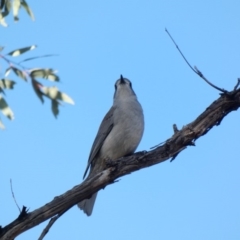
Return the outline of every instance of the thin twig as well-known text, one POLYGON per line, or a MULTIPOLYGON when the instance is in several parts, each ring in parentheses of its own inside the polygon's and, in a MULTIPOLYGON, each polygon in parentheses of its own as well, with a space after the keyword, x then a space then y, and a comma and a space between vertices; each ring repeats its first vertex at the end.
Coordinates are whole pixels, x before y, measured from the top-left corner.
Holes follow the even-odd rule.
POLYGON ((1 58, 7 62, 10 66, 15 65, 17 65, 24 69, 26 69, 26 67, 25 67, 19 63, 16 62, 11 60, 11 61, 5 56, 4 55, 0 55, 0 59, 1 58))
POLYGON ((49 222, 45 228, 43 230, 39 238, 38 239, 38 240, 42 240, 46 235, 49 231, 52 226, 57 220, 59 218, 66 212, 70 209, 68 209, 66 210, 62 212, 61 212, 55 216, 51 218, 49 222))
POLYGON ((15 203, 19 210, 20 213, 21 211, 21 210, 16 200, 13 190, 12 183, 12 179, 10 179, 10 183, 12 196, 15 202, 15 203))
POLYGON ((24 62, 37 59, 42 58, 56 56, 60 56, 57 54, 48 54, 44 55, 35 57, 27 58, 19 62, 19 64, 23 62, 24 62))
POLYGON ((180 132, 179 131, 176 124, 173 124, 173 129, 174 133, 180 132))
POLYGON ((150 147, 151 150, 156 148, 164 144, 166 141, 164 141, 152 147, 150 147))
POLYGON ((236 79, 238 80, 237 83, 234 88, 234 91, 238 90, 237 89, 240 84, 240 78, 236 79))
POLYGON ((4 55, 0 54, 0 58, 1 58, 7 62, 9 64, 11 64, 11 61, 7 59, 4 55))
POLYGON ((198 70, 198 69, 195 65, 194 68, 196 71, 195 72, 204 80, 211 86, 216 89, 224 93, 228 93, 229 92, 224 89, 222 89, 218 87, 213 84, 208 80, 206 79, 200 70, 198 70))
POLYGON ((183 53, 182 53, 180 49, 171 35, 165 27, 165 30, 169 36, 176 47, 183 58, 189 67, 196 73, 196 72, 193 67, 192 67, 188 61, 185 57, 183 53))
POLYGON ((171 35, 165 27, 165 30, 172 41, 183 58, 187 64, 192 70, 193 71, 206 82, 211 86, 216 89, 224 93, 225 93, 229 92, 224 89, 222 89, 218 87, 213 84, 205 77, 204 76, 197 68, 196 66, 193 68, 188 61, 180 49, 171 35))

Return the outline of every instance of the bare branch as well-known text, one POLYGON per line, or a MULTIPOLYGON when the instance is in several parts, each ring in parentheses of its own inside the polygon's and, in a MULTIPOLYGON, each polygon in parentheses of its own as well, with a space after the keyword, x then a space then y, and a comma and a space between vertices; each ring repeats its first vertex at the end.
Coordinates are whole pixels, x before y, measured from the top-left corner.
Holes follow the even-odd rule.
POLYGON ((211 86, 216 89, 224 93, 225 93, 229 92, 225 90, 218 87, 213 84, 208 80, 206 79, 204 75, 203 75, 201 71, 200 72, 196 66, 194 66, 194 69, 197 71, 195 71, 197 74, 198 75, 211 86))
POLYGON ((213 84, 205 77, 204 76, 202 73, 202 72, 199 71, 195 65, 194 68, 193 68, 184 55, 180 49, 171 35, 165 27, 165 30, 172 41, 183 58, 187 64, 191 69, 194 72, 199 76, 211 86, 216 89, 224 93, 225 93, 229 92, 224 89, 220 88, 213 84))
POLYGON ((43 231, 38 239, 38 240, 42 240, 46 235, 49 231, 52 226, 57 220, 59 218, 68 210, 69 209, 65 210, 61 213, 60 213, 57 215, 51 218, 49 222, 46 227, 45 227, 43 231))
POLYGON ((196 140, 204 135, 215 126, 218 126, 226 115, 233 111, 237 110, 240 106, 240 89, 225 94, 221 94, 219 98, 212 103, 209 107, 193 121, 174 133, 164 144, 148 152, 139 152, 127 157, 122 158, 116 161, 108 161, 106 164, 106 170, 99 173, 90 179, 86 180, 65 193, 55 198, 51 201, 43 206, 33 211, 28 213, 25 206, 19 217, 11 223, 3 228, 0 228, 0 240, 11 240, 29 229, 34 227, 48 219, 53 218, 49 223, 46 229, 47 232, 54 222, 65 212, 81 201, 90 197, 94 193, 104 188, 108 185, 114 183, 118 178, 144 168, 149 167, 167 160, 176 158, 178 154, 189 146, 194 145, 196 140))
POLYGON ((173 124, 173 129, 174 133, 177 133, 179 131, 176 124, 173 124))
POLYGON ((18 207, 19 211, 20 213, 21 211, 21 210, 16 200, 13 190, 12 183, 12 179, 10 179, 10 184, 12 196, 17 207, 18 207))
POLYGON ((240 78, 238 78, 237 81, 237 83, 234 88, 234 91, 236 91, 240 83, 240 78))

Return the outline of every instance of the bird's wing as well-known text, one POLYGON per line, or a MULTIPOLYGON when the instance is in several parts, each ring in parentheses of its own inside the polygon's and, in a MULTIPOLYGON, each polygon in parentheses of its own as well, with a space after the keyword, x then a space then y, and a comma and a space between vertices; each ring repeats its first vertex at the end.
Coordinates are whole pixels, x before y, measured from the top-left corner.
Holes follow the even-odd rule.
POLYGON ((112 107, 110 109, 105 116, 100 126, 97 134, 93 143, 90 153, 88 161, 88 164, 83 176, 83 180, 84 179, 91 164, 93 160, 96 156, 101 148, 106 138, 111 131, 113 127, 113 113, 115 109, 116 108, 112 107))

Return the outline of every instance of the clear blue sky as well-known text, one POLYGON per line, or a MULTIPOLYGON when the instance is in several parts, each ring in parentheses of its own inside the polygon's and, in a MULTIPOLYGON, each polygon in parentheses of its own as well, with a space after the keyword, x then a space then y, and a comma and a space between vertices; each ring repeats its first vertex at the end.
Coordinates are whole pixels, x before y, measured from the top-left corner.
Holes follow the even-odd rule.
MULTIPOLYGON (((43 205, 81 182, 91 146, 102 118, 111 106, 115 82, 121 74, 130 79, 143 107, 145 116, 145 132, 138 150, 147 150, 170 137, 173 133, 172 126, 175 122, 179 128, 193 120, 213 101, 218 98, 219 93, 204 82, 188 68, 164 30, 167 27, 190 62, 201 70, 207 78, 220 87, 231 90, 240 76, 240 17, 239 13, 240 5, 238 0, 220 1, 188 1, 160 1, 154 0, 146 1, 108 1, 38 1, 28 0, 37 20, 33 23, 22 10, 20 14, 20 22, 16 24, 8 17, 9 28, 0 27, 1 45, 5 46, 7 52, 20 47, 37 44, 38 48, 33 52, 25 54, 22 58, 53 53, 60 56, 32 61, 25 64, 30 67, 51 67, 59 70, 61 81, 58 87, 75 99, 75 106, 64 104, 57 120, 52 116, 49 100, 42 106, 29 84, 10 74, 11 78, 18 82, 14 91, 7 91, 7 100, 15 114, 15 121, 10 121, 1 116, 7 129, 0 132, 1 150, 0 164, 1 168, 0 181, 0 225, 4 226, 16 218, 19 213, 12 198, 9 183, 11 177, 16 198, 19 204, 27 206, 31 211, 43 205)), ((106 188, 99 193, 92 216, 88 217, 75 206, 56 222, 44 239, 53 239, 130 240, 134 239, 169 240, 235 240, 240 239, 240 190, 239 157, 240 111, 228 115, 219 127, 215 127, 205 136, 196 142, 196 147, 190 147, 180 154, 173 163, 166 162, 124 177, 117 183, 106 188)), ((48 222, 44 223, 20 236, 18 240, 37 239, 48 222)), ((2 78, 4 70, 2 65, 0 72, 2 78)))

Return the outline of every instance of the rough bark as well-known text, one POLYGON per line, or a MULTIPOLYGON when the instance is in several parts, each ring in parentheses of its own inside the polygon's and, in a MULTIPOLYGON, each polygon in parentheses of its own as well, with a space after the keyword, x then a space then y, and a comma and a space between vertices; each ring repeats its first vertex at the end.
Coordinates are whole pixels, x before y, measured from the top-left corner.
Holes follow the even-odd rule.
POLYGON ((236 89, 238 85, 237 85, 232 92, 225 92, 215 101, 200 115, 192 122, 183 127, 180 131, 174 124, 173 128, 174 133, 173 136, 154 149, 148 152, 139 152, 127 157, 122 158, 114 162, 109 161, 107 169, 88 180, 76 186, 62 195, 55 197, 52 201, 37 209, 29 213, 24 206, 18 218, 3 228, 0 228, 0 240, 12 240, 17 236, 31 228, 32 228, 48 219, 55 217, 60 216, 80 201, 87 198, 97 191, 114 182, 118 178, 144 168, 160 163, 169 159, 174 159, 183 150, 187 148, 187 146, 193 146, 196 139, 206 134, 213 126, 218 126, 226 115, 231 112, 237 110, 240 106, 240 89, 236 89))

